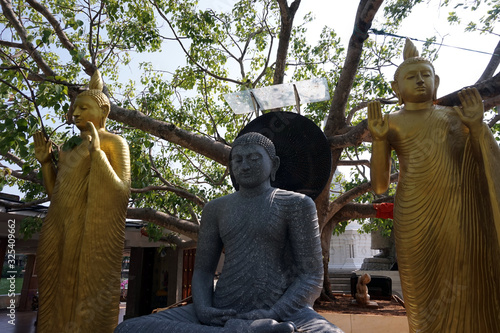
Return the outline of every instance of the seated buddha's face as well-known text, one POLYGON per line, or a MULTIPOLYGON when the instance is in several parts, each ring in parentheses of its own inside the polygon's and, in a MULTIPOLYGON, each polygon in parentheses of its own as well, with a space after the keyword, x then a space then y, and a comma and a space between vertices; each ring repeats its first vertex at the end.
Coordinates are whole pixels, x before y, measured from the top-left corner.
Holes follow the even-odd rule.
POLYGON ((261 184, 265 181, 270 178, 271 173, 273 170, 273 163, 266 150, 261 146, 257 144, 245 144, 243 145, 238 145, 232 148, 231 159, 231 168, 237 183, 244 188, 252 188, 261 184))

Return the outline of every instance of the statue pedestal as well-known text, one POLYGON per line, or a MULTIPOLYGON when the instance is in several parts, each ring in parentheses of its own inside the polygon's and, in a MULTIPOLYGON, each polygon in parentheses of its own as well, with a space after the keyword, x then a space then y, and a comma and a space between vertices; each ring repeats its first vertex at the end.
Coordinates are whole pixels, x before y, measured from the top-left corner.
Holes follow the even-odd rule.
POLYGON ((371 249, 376 249, 382 251, 373 257, 369 258, 365 258, 361 267, 361 270, 371 270, 380 271, 378 270, 386 271, 391 270, 396 261, 395 258, 395 250, 394 235, 392 234, 388 237, 382 235, 381 231, 377 230, 371 232, 371 249))
POLYGON ((373 308, 378 308, 379 306, 377 302, 373 301, 367 301, 367 303, 365 304, 361 304, 356 301, 358 300, 353 300, 352 299, 351 304, 356 305, 360 307, 373 308))
POLYGON ((373 258, 365 258, 361 267, 361 270, 365 270, 388 271, 390 270, 394 263, 394 259, 390 258, 371 257, 373 258))

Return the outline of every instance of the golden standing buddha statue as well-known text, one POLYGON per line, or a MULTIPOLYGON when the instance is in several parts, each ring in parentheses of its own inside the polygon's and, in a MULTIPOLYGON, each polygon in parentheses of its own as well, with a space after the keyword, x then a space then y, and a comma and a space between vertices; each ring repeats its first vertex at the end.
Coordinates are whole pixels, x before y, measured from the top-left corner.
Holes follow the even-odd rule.
POLYGON ((39 333, 77 332, 82 333, 112 332, 118 323, 121 267, 124 239, 125 218, 130 190, 130 172, 129 149, 124 139, 105 130, 105 122, 110 109, 109 99, 102 92, 102 78, 97 70, 90 80, 89 90, 78 95, 73 106, 73 121, 81 132, 81 143, 69 150, 60 150, 57 171, 51 163, 51 144, 39 131, 34 137, 36 158, 41 162, 44 185, 52 201, 42 227, 37 256, 40 302, 37 328, 39 333))
POLYGON ((394 77, 393 88, 403 106, 399 111, 382 117, 380 103, 372 101, 368 107, 368 126, 373 138, 371 166, 371 179, 375 193, 382 194, 389 186, 390 156, 391 148, 396 151, 401 166, 394 207, 394 229, 398 262, 404 298, 411 332, 450 332, 500 332, 500 216, 499 210, 500 202, 500 149, 490 130, 482 120, 484 111, 481 97, 476 89, 465 89, 458 93, 462 106, 448 107, 434 105, 439 80, 430 61, 419 57, 415 48, 408 39, 405 48, 405 60, 399 67, 394 77))

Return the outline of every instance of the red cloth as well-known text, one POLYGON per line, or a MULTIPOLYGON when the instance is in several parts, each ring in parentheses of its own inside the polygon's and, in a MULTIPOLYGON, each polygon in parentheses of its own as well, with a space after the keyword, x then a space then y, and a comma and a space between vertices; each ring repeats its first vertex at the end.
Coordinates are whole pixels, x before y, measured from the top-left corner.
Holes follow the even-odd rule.
POLYGON ((376 210, 377 211, 376 216, 376 218, 391 219, 393 219, 393 210, 394 204, 392 203, 382 203, 378 204, 373 204, 373 206, 376 210))

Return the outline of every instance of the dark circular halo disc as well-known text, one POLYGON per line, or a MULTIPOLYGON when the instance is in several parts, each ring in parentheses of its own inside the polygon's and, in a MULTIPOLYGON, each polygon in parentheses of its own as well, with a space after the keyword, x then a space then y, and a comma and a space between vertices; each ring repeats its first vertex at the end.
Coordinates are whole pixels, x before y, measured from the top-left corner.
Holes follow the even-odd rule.
MULTIPOLYGON (((277 155, 280 159, 280 165, 275 180, 270 184, 274 187, 301 193, 310 196, 313 200, 322 192, 329 178, 331 170, 331 150, 326 137, 319 127, 311 120, 298 114, 290 112, 269 112, 253 120, 241 130, 238 136, 251 132, 257 132, 266 136, 274 143, 277 155)), ((239 189, 232 174, 231 178, 234 188, 239 189)))

